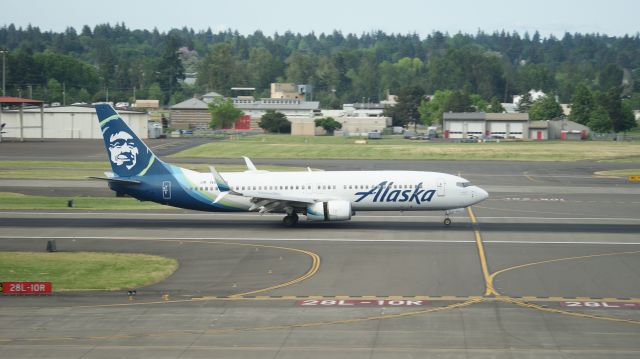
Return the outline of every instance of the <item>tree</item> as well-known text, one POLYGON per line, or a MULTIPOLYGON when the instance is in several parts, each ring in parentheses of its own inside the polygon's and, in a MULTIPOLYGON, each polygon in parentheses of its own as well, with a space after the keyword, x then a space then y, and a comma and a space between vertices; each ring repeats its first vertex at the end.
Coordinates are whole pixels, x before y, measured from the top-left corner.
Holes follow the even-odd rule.
POLYGON ((442 119, 443 115, 445 111, 445 105, 448 100, 448 98, 452 95, 452 91, 445 90, 447 91, 436 91, 429 101, 422 101, 420 105, 418 110, 420 114, 420 119, 423 124, 428 126, 433 124, 440 123, 442 119))
POLYGON ((337 129, 341 129, 342 128, 342 124, 331 117, 326 117, 328 118, 322 118, 314 120, 316 127, 321 127, 326 131, 328 135, 333 135, 335 130, 337 129))
POLYGON ((211 116, 210 128, 231 128, 239 117, 243 115, 243 112, 235 107, 231 99, 215 98, 212 102, 207 105, 211 116))
POLYGON ((601 106, 596 106, 592 111, 589 116, 588 127, 593 131, 597 133, 607 133, 611 131, 612 127, 612 123, 610 118, 606 110, 601 106))
POLYGON ((157 68, 158 78, 159 84, 165 95, 164 98, 166 103, 168 103, 173 92, 180 90, 180 83, 177 81, 185 78, 184 68, 180 59, 178 50, 180 45, 178 37, 173 34, 169 34, 167 38, 163 53, 157 68))
POLYGON ((267 112, 262 116, 260 121, 259 126, 269 132, 276 133, 291 133, 291 122, 287 120, 286 115, 280 112, 276 112, 273 110, 267 110, 267 112))
POLYGON ((240 62, 234 54, 232 45, 228 43, 219 43, 214 45, 209 56, 205 57, 200 64, 198 80, 198 84, 202 85, 210 90, 214 90, 218 91, 224 95, 230 95, 230 88, 241 84, 244 80, 242 79, 244 75, 240 67, 240 62))
POLYGON ((618 87, 611 87, 608 91, 601 93, 595 98, 598 105, 603 107, 607 112, 612 123, 612 128, 614 132, 622 132, 627 131, 636 125, 632 109, 627 103, 624 107, 621 98, 621 89, 618 87))
POLYGON ((533 103, 531 95, 529 92, 525 92, 521 97, 517 105, 518 105, 518 112, 523 113, 524 113, 528 112, 533 103))
POLYGON ((487 109, 487 112, 492 113, 503 113, 505 110, 498 98, 494 96, 495 97, 492 97, 489 105, 487 109))
POLYGON ((48 94, 48 100, 51 102, 62 102, 62 86, 58 81, 54 79, 50 79, 47 84, 48 94))
POLYGON ((429 105, 429 99, 423 99, 420 104, 420 105, 417 110, 420 115, 420 121, 423 125, 427 126, 431 126, 433 124, 434 120, 431 115, 431 108, 429 105))
POLYGON ((386 116, 391 115, 394 126, 404 126, 410 122, 414 122, 417 126, 417 123, 420 118, 420 113, 418 112, 418 108, 424 98, 424 90, 417 86, 403 87, 398 94, 396 105, 385 110, 386 116))
POLYGON ((163 94, 161 87, 158 83, 154 83, 149 87, 147 97, 150 99, 162 100, 163 94))
POLYGON ((620 67, 615 64, 609 64, 605 65, 598 75, 598 83, 601 90, 606 90, 613 87, 619 87, 622 85, 623 75, 623 71, 620 67))
POLYGON ((591 92, 585 84, 579 84, 576 88, 573 95, 571 99, 571 112, 569 116, 569 119, 578 123, 585 125, 590 122, 590 116, 594 111, 595 104, 593 96, 591 92))
POLYGON ((553 96, 544 96, 533 103, 533 104, 529 110, 529 119, 535 121, 550 120, 561 117, 563 113, 562 107, 558 104, 553 96))
POLYGON ((444 112, 473 112, 474 108, 472 107, 472 103, 471 98, 467 92, 463 91, 455 90, 451 94, 447 99, 444 104, 444 112))

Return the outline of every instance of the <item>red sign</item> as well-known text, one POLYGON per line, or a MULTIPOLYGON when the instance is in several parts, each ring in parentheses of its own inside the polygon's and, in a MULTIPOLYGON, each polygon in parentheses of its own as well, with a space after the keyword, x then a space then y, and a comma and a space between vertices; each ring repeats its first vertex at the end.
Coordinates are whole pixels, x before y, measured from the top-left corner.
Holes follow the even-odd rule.
POLYGON ((52 291, 52 286, 51 282, 2 282, 2 293, 10 295, 22 295, 45 294, 50 294, 52 291))

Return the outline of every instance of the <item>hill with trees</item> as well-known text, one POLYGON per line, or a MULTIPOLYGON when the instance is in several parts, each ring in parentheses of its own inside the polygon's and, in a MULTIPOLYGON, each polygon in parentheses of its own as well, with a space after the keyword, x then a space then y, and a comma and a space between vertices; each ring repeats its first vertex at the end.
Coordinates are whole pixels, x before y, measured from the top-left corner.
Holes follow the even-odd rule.
MULTIPOLYGON (((466 34, 450 34, 435 32, 423 38, 415 34, 390 34, 379 31, 357 35, 335 31, 329 34, 308 34, 290 33, 266 35, 259 31, 245 36, 231 30, 215 33, 209 29, 201 31, 185 28, 168 31, 129 29, 123 24, 86 26, 78 31, 71 27, 63 32, 42 31, 37 27, 17 28, 12 24, 0 28, 0 48, 7 49, 7 91, 9 95, 30 96, 50 102, 130 101, 136 98, 155 98, 166 104, 172 104, 194 95, 214 91, 228 96, 233 86, 256 87, 258 97, 268 97, 270 82, 290 82, 313 85, 313 96, 323 107, 336 108, 343 103, 377 101, 389 94, 415 94, 417 89, 426 94, 453 92, 477 96, 473 101, 494 108, 501 102, 511 102, 512 96, 536 89, 559 98, 561 102, 568 103, 577 93, 584 101, 585 87, 591 94, 615 92, 633 109, 640 109, 640 35, 615 37, 598 34, 566 34, 561 38, 509 32, 466 34), (188 85, 183 79, 197 75, 196 84, 188 85)), ((411 118, 428 118, 439 109, 428 109, 424 104, 422 113, 412 109, 411 118)))

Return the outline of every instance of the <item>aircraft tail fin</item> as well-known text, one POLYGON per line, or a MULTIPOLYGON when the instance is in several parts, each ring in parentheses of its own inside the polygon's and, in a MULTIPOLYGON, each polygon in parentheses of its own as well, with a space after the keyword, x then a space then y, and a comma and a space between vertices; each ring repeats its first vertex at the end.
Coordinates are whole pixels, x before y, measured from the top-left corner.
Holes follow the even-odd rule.
POLYGON ((103 103, 95 105, 96 112, 110 163, 115 174, 120 177, 143 176, 146 174, 153 174, 162 170, 162 163, 132 130, 110 104, 103 103))

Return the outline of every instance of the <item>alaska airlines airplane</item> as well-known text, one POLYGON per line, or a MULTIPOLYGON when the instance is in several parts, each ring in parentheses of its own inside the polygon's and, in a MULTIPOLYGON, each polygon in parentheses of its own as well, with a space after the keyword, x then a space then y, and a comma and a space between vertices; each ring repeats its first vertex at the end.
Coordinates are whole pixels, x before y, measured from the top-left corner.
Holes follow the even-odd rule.
POLYGON ((248 171, 235 173, 218 173, 212 165, 209 173, 201 173, 169 164, 162 161, 143 143, 109 104, 97 104, 95 108, 113 172, 105 172, 106 177, 90 177, 107 181, 111 190, 139 199, 186 209, 216 212, 245 211, 285 213, 283 223, 287 226, 293 226, 298 222, 299 214, 305 215, 308 221, 347 221, 358 211, 445 211, 444 225, 451 225, 449 215, 488 198, 488 193, 463 178, 443 173, 415 171, 325 171, 272 172, 257 169, 249 159, 244 157, 248 171))

